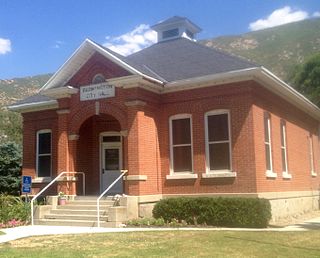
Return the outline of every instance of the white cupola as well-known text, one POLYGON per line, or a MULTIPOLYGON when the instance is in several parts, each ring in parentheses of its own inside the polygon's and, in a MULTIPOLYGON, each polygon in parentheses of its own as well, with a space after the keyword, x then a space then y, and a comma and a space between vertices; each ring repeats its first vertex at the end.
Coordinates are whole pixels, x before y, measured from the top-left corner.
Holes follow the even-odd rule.
POLYGON ((196 25, 188 19, 185 17, 174 16, 170 18, 157 24, 152 26, 151 28, 157 32, 158 43, 159 42, 160 42, 177 38, 182 38, 180 37, 186 38, 191 40, 195 40, 195 34, 201 31, 201 28, 196 25))

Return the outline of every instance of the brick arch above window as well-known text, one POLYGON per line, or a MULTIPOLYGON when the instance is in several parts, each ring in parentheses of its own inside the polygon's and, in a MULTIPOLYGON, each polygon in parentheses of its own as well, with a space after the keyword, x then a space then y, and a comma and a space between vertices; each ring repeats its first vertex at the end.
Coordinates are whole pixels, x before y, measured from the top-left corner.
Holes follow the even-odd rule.
MULTIPOLYGON (((78 134, 80 128, 83 123, 89 118, 95 115, 96 115, 96 106, 91 103, 91 104, 81 107, 71 118, 69 124, 70 132, 68 133, 74 134, 78 134)), ((114 105, 107 103, 103 103, 97 102, 101 104, 99 104, 99 114, 105 114, 110 115, 120 122, 121 130, 126 130, 127 128, 127 116, 126 112, 114 105)))

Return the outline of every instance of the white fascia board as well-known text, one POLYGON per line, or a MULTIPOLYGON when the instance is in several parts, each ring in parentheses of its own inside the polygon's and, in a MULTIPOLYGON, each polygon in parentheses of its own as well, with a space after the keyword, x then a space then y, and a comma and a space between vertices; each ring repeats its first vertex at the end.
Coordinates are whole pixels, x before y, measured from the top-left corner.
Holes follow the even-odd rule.
POLYGON ((41 92, 43 90, 50 88, 50 84, 51 84, 61 75, 63 70, 65 69, 67 65, 71 64, 71 62, 75 59, 77 54, 84 48, 87 43, 86 44, 86 39, 73 53, 63 64, 57 71, 44 85, 39 91, 41 92))
POLYGON ((286 99, 286 100, 307 113, 320 122, 320 109, 314 104, 304 96, 293 88, 264 67, 261 67, 259 71, 256 72, 257 81, 262 82, 261 84, 268 89, 274 93, 286 99))
MULTIPOLYGON (((63 77, 66 76, 66 78, 61 80, 61 81, 65 82, 68 80, 74 75, 78 68, 82 66, 81 61, 80 62, 75 70, 67 76, 63 74, 63 70, 67 69, 67 67, 72 65, 72 63, 76 61, 78 56, 84 49, 89 47, 90 48, 98 52, 104 56, 110 59, 117 64, 126 70, 134 74, 135 75, 139 75, 151 81, 158 83, 162 85, 164 83, 163 82, 150 76, 144 74, 129 65, 94 42, 89 39, 86 39, 79 47, 67 60, 58 70, 48 81, 40 90, 41 91, 52 88, 51 87, 51 85, 57 80, 62 78, 59 77, 63 77)), ((89 53, 86 59, 87 60, 92 54, 93 53, 89 53)))
POLYGON ((79 89, 75 88, 71 86, 68 86, 64 87, 56 88, 44 90, 41 93, 46 96, 50 97, 57 98, 71 97, 72 94, 74 94, 78 93, 79 89))
POLYGON ((39 111, 58 108, 58 102, 55 100, 48 100, 50 101, 45 101, 32 103, 28 103, 17 105, 12 105, 7 108, 10 110, 16 112, 23 113, 35 111, 39 111))
POLYGON ((128 71, 134 74, 142 76, 147 79, 160 84, 161 84, 162 86, 163 82, 150 76, 146 75, 138 70, 129 65, 105 49, 98 45, 94 42, 89 39, 86 39, 86 41, 93 45, 99 53, 100 53, 107 57, 113 59, 111 60, 128 71))

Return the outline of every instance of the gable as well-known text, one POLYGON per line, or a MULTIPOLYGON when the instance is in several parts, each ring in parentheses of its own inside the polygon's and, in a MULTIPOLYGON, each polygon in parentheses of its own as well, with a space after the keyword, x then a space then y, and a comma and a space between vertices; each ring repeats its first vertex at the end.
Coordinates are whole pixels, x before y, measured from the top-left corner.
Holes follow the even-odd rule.
POLYGON ((92 80, 96 74, 100 74, 104 76, 106 80, 114 78, 122 77, 132 75, 132 74, 123 68, 113 62, 96 51, 89 59, 88 61, 84 63, 82 67, 72 77, 66 84, 74 87, 78 87, 84 85, 88 85, 92 83, 92 80))

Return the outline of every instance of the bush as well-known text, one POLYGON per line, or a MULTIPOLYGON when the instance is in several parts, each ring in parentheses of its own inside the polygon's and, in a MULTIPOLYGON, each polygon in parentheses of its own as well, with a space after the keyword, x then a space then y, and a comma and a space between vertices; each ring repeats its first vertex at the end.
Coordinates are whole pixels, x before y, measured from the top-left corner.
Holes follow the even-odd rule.
POLYGON ((0 224, 5 225, 11 226, 16 225, 25 224, 29 222, 30 214, 30 203, 26 203, 22 201, 19 197, 1 194, 0 197, 0 224))
POLYGON ((196 198, 188 198, 183 197, 177 198, 163 199, 156 204, 153 210, 153 216, 156 218, 161 218, 168 223, 175 221, 181 222, 184 221, 191 225, 207 225, 225 227, 241 227, 260 228, 267 227, 268 223, 271 218, 271 209, 269 201, 265 199, 253 198, 221 198, 223 197, 213 198, 204 197, 196 198))
POLYGON ((17 144, 11 143, 6 143, 1 145, 0 146, 0 194, 3 193, 14 195, 19 195, 20 190, 21 176, 21 150, 17 144))

